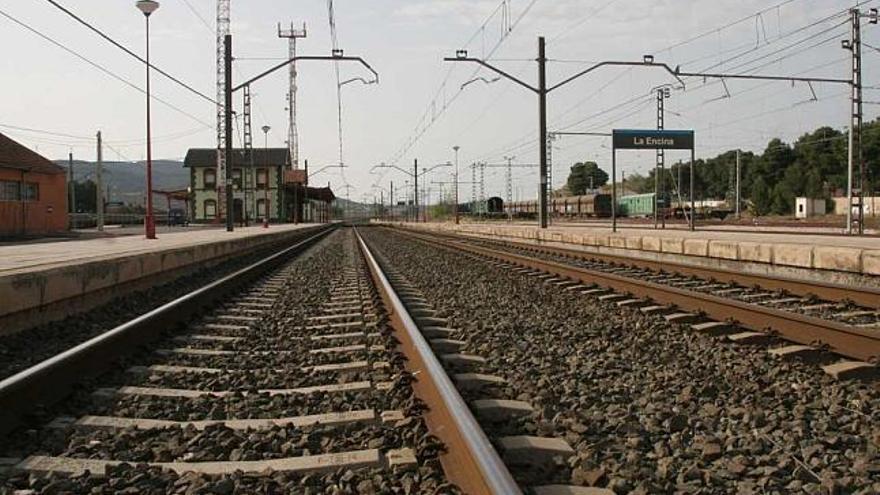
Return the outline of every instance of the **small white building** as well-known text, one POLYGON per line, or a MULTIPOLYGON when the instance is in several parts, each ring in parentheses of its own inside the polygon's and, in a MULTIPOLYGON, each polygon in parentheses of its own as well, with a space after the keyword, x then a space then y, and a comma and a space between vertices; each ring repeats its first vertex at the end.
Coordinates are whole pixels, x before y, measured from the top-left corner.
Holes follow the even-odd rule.
POLYGON ((796 218, 807 218, 815 216, 826 215, 826 203, 825 199, 821 199, 802 197, 798 197, 795 201, 795 214, 796 218))

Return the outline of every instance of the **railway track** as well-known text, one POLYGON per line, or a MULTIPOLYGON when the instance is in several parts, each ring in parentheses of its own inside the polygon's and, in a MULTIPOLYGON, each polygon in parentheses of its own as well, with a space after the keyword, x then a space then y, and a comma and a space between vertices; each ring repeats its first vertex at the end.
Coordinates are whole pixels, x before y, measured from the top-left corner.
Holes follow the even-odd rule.
POLYGON ((731 340, 746 343, 758 343, 775 336, 794 344, 773 350, 774 355, 814 357, 826 350, 854 360, 827 364, 827 371, 837 376, 875 375, 880 351, 880 292, 873 289, 809 283, 706 268, 664 264, 573 251, 560 248, 481 240, 453 236, 406 232, 408 236, 433 244, 504 262, 505 267, 552 278, 557 283, 571 286, 570 290, 624 306, 637 308, 646 313, 664 314, 669 321, 687 324, 699 332, 724 335, 731 340))
MULTIPOLYGON (((808 493, 830 492, 865 495, 880 490, 873 471, 878 465, 880 390, 871 382, 833 379, 807 360, 768 358, 765 345, 745 345, 686 331, 660 314, 617 302, 628 300, 606 290, 578 296, 595 288, 544 270, 518 266, 502 258, 389 229, 364 229, 364 235, 392 279, 412 301, 412 308, 440 321, 421 329, 441 352, 443 363, 452 377, 465 372, 455 367, 464 364, 485 383, 475 392, 459 386, 483 428, 521 486, 559 482, 625 493, 808 493), (506 436, 539 436, 547 454, 559 447, 537 470, 507 450, 506 436), (494 398, 509 411, 493 420, 489 409, 482 412, 473 403, 494 398), (616 296, 601 299, 594 294, 616 296)), ((533 461, 542 457, 539 450, 528 455, 533 461)))
POLYGON ((471 371, 481 358, 455 352, 459 342, 447 336, 455 331, 391 266, 382 267, 359 235, 347 229, 291 247, 292 262, 275 256, 255 274, 252 266, 1 382, 0 401, 4 411, 4 426, 26 424, 8 435, 0 460, 0 492, 32 489, 32 493, 167 492, 206 493, 324 493, 330 489, 351 493, 474 493, 551 495, 612 492, 571 486, 569 472, 559 469, 574 450, 561 438, 498 426, 534 411, 527 402, 495 397, 504 378, 471 371), (33 407, 48 408, 39 418, 28 417, 33 407), (469 390, 469 400, 463 399, 458 388, 469 390))

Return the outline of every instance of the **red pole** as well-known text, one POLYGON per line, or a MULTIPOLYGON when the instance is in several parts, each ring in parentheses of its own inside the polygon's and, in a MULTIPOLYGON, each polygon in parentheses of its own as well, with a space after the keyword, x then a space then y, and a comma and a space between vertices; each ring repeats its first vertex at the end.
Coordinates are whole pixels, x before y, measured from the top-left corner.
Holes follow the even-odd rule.
POLYGON ((145 226, 145 237, 148 239, 156 239, 156 232, 153 214, 152 195, 152 164, 151 141, 151 113, 150 90, 150 65, 149 20, 149 15, 146 15, 146 58, 147 62, 146 67, 146 88, 147 98, 146 111, 147 147, 147 167, 146 172, 147 188, 145 226))

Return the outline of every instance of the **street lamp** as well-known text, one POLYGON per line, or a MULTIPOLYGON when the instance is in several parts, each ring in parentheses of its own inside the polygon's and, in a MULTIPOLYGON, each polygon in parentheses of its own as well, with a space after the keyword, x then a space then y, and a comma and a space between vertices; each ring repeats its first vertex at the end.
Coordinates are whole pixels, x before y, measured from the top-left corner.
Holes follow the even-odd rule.
POLYGON ((269 169, 270 167, 268 149, 268 134, 271 128, 270 126, 265 125, 261 128, 264 133, 264 149, 266 157, 265 182, 264 191, 264 218, 263 227, 268 229, 269 225, 269 169))
POLYGON ((145 237, 148 239, 156 239, 156 234, 152 203, 152 161, 151 142, 150 69, 149 19, 151 14, 159 8, 159 3, 153 0, 140 0, 136 2, 136 7, 144 14, 146 23, 146 155, 147 159, 146 172, 147 189, 146 193, 145 237))

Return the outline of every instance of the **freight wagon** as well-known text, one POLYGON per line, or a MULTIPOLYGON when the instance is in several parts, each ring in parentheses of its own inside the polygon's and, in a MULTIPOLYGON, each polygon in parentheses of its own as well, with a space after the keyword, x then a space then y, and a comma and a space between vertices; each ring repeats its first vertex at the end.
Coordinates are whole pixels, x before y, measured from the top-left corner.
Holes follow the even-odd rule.
MULTIPOLYGON (((568 196, 548 198, 548 210, 552 216, 577 218, 582 217, 609 217, 611 213, 611 199, 609 194, 596 194, 592 195, 568 196)), ((530 217, 538 214, 538 204, 536 200, 513 202, 505 206, 505 211, 516 217, 530 217)))

